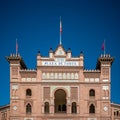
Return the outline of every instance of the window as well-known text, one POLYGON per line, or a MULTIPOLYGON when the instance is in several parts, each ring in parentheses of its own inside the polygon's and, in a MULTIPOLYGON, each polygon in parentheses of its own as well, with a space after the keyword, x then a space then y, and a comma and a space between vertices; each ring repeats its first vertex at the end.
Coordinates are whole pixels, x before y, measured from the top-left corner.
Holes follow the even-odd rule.
POLYGON ((27 114, 31 114, 32 112, 32 108, 30 104, 28 103, 26 106, 26 112, 27 114))
POLYGON ((2 114, 1 117, 2 119, 0 120, 7 120, 7 113, 4 111, 4 112, 0 114, 2 114))
POLYGON ((62 106, 62 111, 66 111, 66 105, 64 103, 62 106))
POLYGON ((95 90, 93 89, 92 88, 89 92, 89 96, 95 96, 95 90))
POLYGON ((58 105, 58 111, 61 111, 61 105, 58 105))
POLYGON ((114 117, 116 114, 116 112, 114 112, 114 117))
POLYGON ((117 111, 117 117, 119 115, 119 111, 117 111))
POLYGON ((77 113, 77 107, 75 102, 73 102, 72 105, 72 113, 77 113))
POLYGON ((89 113, 95 113, 95 107, 92 103, 89 107, 89 113))
POLYGON ((54 97, 55 95, 54 103, 54 107, 55 113, 66 113, 67 111, 66 112, 67 107, 66 104, 67 106, 66 93, 64 90, 60 89, 59 89, 55 92, 55 93, 54 97))
POLYGON ((26 96, 32 96, 32 92, 31 89, 27 89, 26 92, 26 96))
POLYGON ((44 112, 47 113, 49 113, 49 103, 47 102, 45 102, 44 108, 44 112))

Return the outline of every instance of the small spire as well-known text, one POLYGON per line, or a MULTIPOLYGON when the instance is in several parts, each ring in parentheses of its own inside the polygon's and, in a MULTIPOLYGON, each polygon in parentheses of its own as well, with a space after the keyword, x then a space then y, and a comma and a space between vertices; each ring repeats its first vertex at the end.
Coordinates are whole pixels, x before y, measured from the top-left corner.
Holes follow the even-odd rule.
POLYGON ((38 54, 40 54, 40 50, 39 49, 38 54))
POLYGON ((53 52, 52 48, 51 47, 49 52, 53 52))
POLYGON ((68 48, 68 52, 71 52, 71 50, 72 49, 68 48))
POLYGON ((37 55, 40 56, 40 50, 39 50, 37 55))
POLYGON ((80 54, 83 54, 83 51, 81 51, 80 54))

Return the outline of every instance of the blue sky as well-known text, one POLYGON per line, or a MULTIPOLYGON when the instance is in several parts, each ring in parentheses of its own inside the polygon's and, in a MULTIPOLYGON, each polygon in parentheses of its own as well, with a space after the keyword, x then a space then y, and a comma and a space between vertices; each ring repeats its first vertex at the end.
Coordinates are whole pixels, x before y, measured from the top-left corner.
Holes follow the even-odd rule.
POLYGON ((18 39, 19 51, 20 54, 23 58, 28 68, 35 68, 36 64, 36 56, 39 49, 43 56, 48 56, 49 49, 52 47, 54 51, 59 43, 59 17, 62 16, 62 30, 63 28, 62 37, 62 44, 66 50, 71 47, 73 57, 74 56, 79 56, 81 50, 83 51, 85 59, 85 69, 94 69, 96 65, 97 59, 104 52, 100 49, 105 38, 106 42, 106 53, 111 54, 115 59, 115 60, 112 66, 111 87, 111 101, 116 103, 120 103, 120 80, 119 76, 120 72, 119 70, 120 66, 120 53, 119 55, 120 47, 120 0, 0 0, 0 105, 4 105, 9 103, 9 85, 10 81, 9 76, 9 65, 4 56, 8 56, 12 53, 16 53, 15 52, 16 37, 18 39))

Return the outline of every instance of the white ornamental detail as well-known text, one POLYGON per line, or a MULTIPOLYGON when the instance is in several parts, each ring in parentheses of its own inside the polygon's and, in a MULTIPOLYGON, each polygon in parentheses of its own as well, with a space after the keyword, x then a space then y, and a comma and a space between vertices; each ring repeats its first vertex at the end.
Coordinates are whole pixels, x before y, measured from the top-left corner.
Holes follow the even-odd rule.
POLYGON ((106 106, 103 108, 105 112, 108 110, 108 107, 106 106))
POLYGON ((17 106, 13 106, 13 110, 17 111, 15 110, 17 110, 17 106))
POLYGON ((72 80, 70 79, 74 80, 75 78, 75 80, 79 79, 79 75, 78 72, 74 73, 67 73, 69 72, 64 73, 60 72, 62 73, 50 73, 46 72, 48 73, 43 72, 42 75, 42 79, 45 80, 50 80, 48 79, 53 80, 61 79, 61 80, 65 79, 72 80))
POLYGON ((17 90, 18 89, 18 85, 12 85, 12 90, 17 90))

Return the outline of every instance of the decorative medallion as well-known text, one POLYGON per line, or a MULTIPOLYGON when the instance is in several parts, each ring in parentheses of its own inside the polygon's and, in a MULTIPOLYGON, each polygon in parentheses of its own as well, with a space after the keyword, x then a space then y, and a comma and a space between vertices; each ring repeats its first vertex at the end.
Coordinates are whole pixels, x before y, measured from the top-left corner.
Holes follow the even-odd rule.
POLYGON ((17 106, 13 106, 13 110, 17 111, 15 110, 17 110, 17 106))
POLYGON ((108 107, 106 106, 103 108, 105 112, 108 110, 108 107))

